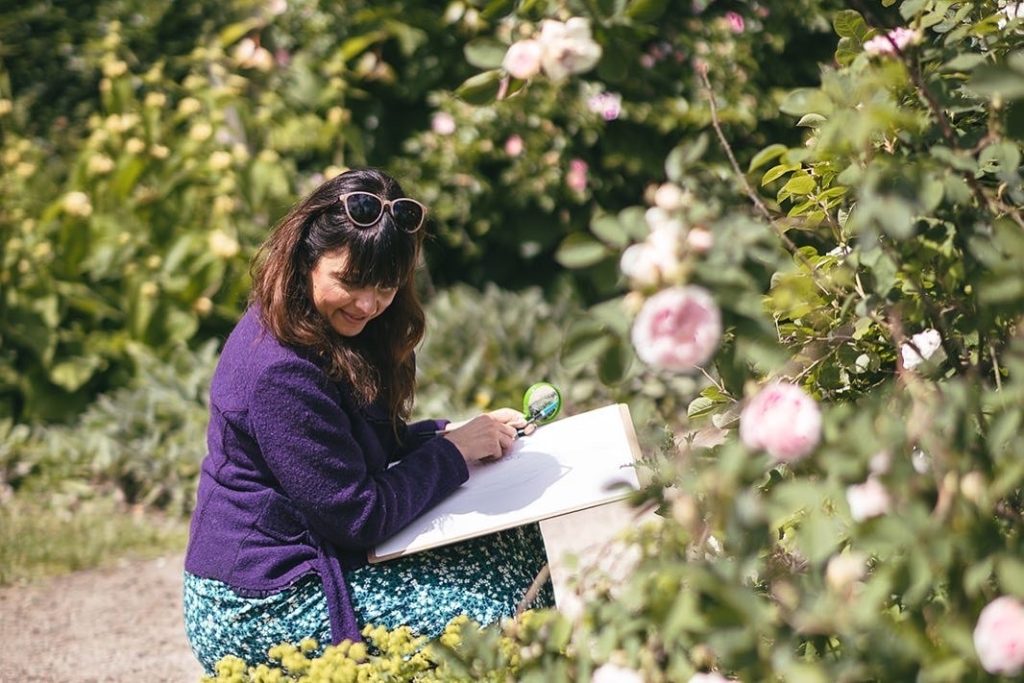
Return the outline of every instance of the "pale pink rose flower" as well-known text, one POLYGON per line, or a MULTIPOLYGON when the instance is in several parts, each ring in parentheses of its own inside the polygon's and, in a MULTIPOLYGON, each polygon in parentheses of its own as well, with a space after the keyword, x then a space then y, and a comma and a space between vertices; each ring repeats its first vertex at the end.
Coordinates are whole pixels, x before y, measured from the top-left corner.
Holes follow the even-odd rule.
POLYGON ((740 414, 740 438, 748 448, 765 450, 776 460, 782 462, 794 462, 808 455, 816 446, 820 440, 822 424, 822 415, 817 403, 799 386, 783 382, 773 382, 765 387, 749 402, 740 414))
POLYGON ((450 114, 446 112, 436 112, 433 116, 431 122, 431 127, 433 131, 439 135, 450 135, 456 131, 456 123, 454 117, 450 114))
POLYGON ((538 40, 543 46, 542 68, 551 81, 560 82, 570 75, 587 71, 596 65, 602 54, 601 46, 592 39, 589 23, 585 18, 573 17, 565 23, 549 19, 542 22, 540 34, 538 40))
POLYGON ((643 683, 643 678, 639 673, 630 668, 610 663, 606 663, 593 672, 591 683, 643 683))
POLYGON ((504 146, 504 150, 507 155, 512 157, 516 157, 523 153, 525 149, 525 145, 522 137, 516 134, 513 134, 506 139, 504 146))
POLYGON ((891 500, 885 485, 875 477, 869 477, 864 483, 847 487, 846 495, 852 518, 858 522, 888 513, 891 507, 891 500))
POLYGON ((678 184, 667 182, 660 185, 656 191, 654 197, 654 206, 668 212, 676 211, 682 208, 689 200, 688 196, 678 184))
POLYGON ((623 253, 620 260, 620 269, 633 283, 642 286, 652 286, 658 283, 660 276, 660 269, 658 263, 657 255, 648 243, 644 242, 631 245, 623 253))
POLYGON ((588 163, 580 159, 571 159, 569 170, 566 176, 566 182, 569 188, 577 192, 581 192, 585 191, 588 181, 588 170, 589 168, 588 163))
POLYGON ((710 672, 706 673, 696 673, 689 679, 688 683, 729 683, 729 679, 727 679, 717 672, 710 672))
POLYGON ((690 229, 687 234, 687 244, 693 251, 699 254, 705 253, 713 247, 714 241, 713 233, 709 229, 698 227, 690 229))
POLYGON ((904 367, 909 370, 913 370, 926 361, 932 358, 941 347, 941 336, 937 330, 929 328, 911 337, 912 344, 904 343, 900 349, 904 367))
POLYGON ((1015 676, 1024 669, 1024 605, 1018 600, 1008 596, 1002 596, 989 603, 980 613, 973 635, 974 646, 983 667, 987 672, 997 675, 1015 676))
POLYGON ((645 302, 632 326, 632 342, 640 359, 647 364, 667 370, 679 372, 693 371, 711 357, 717 348, 722 332, 720 311, 709 291, 697 286, 677 286, 660 291, 645 302))
POLYGON ((587 104, 588 108, 592 113, 599 114, 606 121, 616 120, 620 116, 622 99, 621 95, 617 93, 602 92, 588 98, 587 104))
POLYGON ((544 52, 544 48, 540 42, 536 40, 529 39, 516 42, 510 46, 503 59, 502 66, 512 77, 522 80, 528 79, 540 72, 544 52))
POLYGON ((741 15, 732 11, 730 11, 725 13, 724 17, 729 28, 734 33, 743 33, 745 29, 745 21, 741 15))
POLYGON ((908 46, 919 42, 921 36, 918 31, 897 26, 885 35, 878 35, 864 43, 864 51, 873 55, 892 55, 896 53, 893 43, 902 51, 908 46))
POLYGON ((679 216, 658 206, 648 208, 645 212, 645 221, 652 232, 663 230, 667 231, 673 234, 681 236, 684 228, 682 221, 679 216))
POLYGON ((834 556, 829 561, 826 568, 826 581, 830 588, 839 593, 844 593, 865 576, 867 571, 867 557, 862 553, 853 551, 834 556))

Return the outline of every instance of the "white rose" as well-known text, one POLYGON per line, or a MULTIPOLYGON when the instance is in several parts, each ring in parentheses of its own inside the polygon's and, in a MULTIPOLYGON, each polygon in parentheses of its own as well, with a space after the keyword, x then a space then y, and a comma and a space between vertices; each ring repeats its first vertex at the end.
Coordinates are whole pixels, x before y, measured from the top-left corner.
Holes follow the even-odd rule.
POLYGON ((596 669, 592 676, 591 683, 643 683, 643 679, 639 673, 632 669, 611 663, 607 663, 596 669))
POLYGON ((865 576, 867 569, 866 563, 867 559, 864 554, 857 552, 850 552, 835 556, 830 559, 826 568, 826 581, 831 588, 837 592, 844 593, 856 582, 860 580, 865 576))
POLYGON ((853 520, 861 521, 888 513, 891 506, 891 501, 887 489, 876 477, 869 477, 864 483, 857 485, 852 485, 847 488, 846 496, 853 520))
POLYGON ((937 361, 941 360, 941 355, 935 355, 941 348, 942 338, 937 330, 929 328, 911 337, 911 343, 904 343, 901 347, 901 354, 904 367, 909 370, 913 370, 925 362, 935 357, 937 361))
POLYGON ((541 34, 538 39, 543 46, 542 68, 551 80, 557 82, 564 80, 569 75, 584 72, 594 67, 601 57, 602 48, 592 39, 588 20, 575 16, 564 23, 553 20, 545 20, 542 24, 541 34))

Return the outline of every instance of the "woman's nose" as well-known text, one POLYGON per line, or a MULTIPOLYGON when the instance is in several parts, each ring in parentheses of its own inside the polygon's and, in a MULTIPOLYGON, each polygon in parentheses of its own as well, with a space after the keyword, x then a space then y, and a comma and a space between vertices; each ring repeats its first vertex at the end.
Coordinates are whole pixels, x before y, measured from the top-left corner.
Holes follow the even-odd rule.
POLYGON ((375 305, 375 293, 371 290, 362 290, 356 297, 355 303, 357 308, 361 311, 367 313, 373 312, 375 305))

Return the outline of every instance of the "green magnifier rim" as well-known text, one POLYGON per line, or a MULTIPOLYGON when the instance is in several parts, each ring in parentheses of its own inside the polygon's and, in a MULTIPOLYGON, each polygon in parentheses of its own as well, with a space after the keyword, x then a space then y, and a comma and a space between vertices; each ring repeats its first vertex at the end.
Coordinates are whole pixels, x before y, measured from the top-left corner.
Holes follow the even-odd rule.
POLYGON ((546 423, 551 421, 560 413, 562 405, 562 397, 558 388, 549 382, 537 382, 528 387, 524 393, 523 404, 523 412, 525 416, 530 416, 530 406, 531 400, 537 391, 542 390, 549 390, 555 393, 557 404, 555 411, 547 417, 536 422, 541 423, 546 423))

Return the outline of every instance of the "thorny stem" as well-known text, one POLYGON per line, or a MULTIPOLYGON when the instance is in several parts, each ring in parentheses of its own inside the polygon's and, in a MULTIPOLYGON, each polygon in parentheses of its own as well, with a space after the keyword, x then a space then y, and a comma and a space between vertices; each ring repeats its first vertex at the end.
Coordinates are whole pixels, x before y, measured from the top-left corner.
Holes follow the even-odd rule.
POLYGON ((825 293, 838 295, 843 293, 828 282, 818 276, 818 271, 799 250, 795 243, 790 239, 749 183, 737 161, 731 147, 723 132, 718 114, 717 101, 707 75, 707 68, 698 68, 697 72, 709 101, 712 125, 719 141, 729 160, 730 164, 744 191, 758 210, 764 217, 792 256, 804 266, 810 274, 815 285, 825 293))

